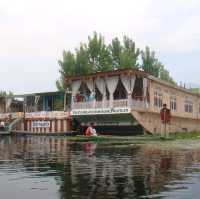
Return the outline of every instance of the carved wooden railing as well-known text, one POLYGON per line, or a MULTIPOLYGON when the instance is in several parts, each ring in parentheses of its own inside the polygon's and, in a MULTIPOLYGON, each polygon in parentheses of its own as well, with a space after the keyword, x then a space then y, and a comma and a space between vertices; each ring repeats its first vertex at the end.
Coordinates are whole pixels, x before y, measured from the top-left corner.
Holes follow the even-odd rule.
POLYGON ((77 109, 95 109, 100 108, 123 107, 127 107, 131 108, 136 107, 143 108, 141 107, 146 107, 146 105, 144 101, 132 99, 129 103, 128 100, 129 99, 121 99, 119 100, 113 100, 113 102, 112 104, 109 100, 103 101, 98 101, 82 102, 76 102, 72 104, 72 110, 77 109))

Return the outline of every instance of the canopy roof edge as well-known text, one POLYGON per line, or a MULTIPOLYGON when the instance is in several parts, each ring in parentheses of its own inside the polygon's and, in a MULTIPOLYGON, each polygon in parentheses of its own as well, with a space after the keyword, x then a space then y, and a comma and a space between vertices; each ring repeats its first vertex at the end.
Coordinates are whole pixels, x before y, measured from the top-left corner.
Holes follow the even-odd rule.
POLYGON ((145 77, 148 77, 148 74, 143 71, 135 69, 121 69, 117 70, 102 72, 98 72, 85 75, 71 76, 65 76, 65 81, 68 82, 74 81, 77 80, 85 80, 95 78, 102 77, 106 77, 119 75, 123 74, 127 75, 132 74, 145 77))

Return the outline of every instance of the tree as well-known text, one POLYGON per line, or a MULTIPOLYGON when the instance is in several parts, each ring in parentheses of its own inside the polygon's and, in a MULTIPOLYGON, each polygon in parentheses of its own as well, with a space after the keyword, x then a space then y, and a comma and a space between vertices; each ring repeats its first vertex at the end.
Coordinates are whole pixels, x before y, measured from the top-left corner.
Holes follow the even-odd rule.
POLYGON ((66 76, 75 75, 76 75, 75 70, 75 64, 76 62, 74 54, 69 51, 63 51, 63 55, 62 60, 59 60, 58 63, 60 67, 60 71, 59 69, 60 75, 61 75, 59 80, 56 81, 56 85, 59 90, 65 90, 67 87, 65 79, 66 76))
POLYGON ((135 68, 137 68, 139 67, 138 60, 140 53, 140 52, 139 48, 136 48, 135 42, 129 38, 125 36, 124 36, 123 40, 123 44, 122 45, 118 38, 114 38, 109 46, 111 54, 112 62, 114 69, 135 68))
POLYGON ((100 34, 98 35, 95 31, 92 37, 89 36, 88 39, 87 51, 88 53, 88 60, 91 68, 93 72, 95 72, 108 71, 113 69, 112 66, 112 61, 109 50, 108 46, 105 44, 104 37, 100 34))
POLYGON ((155 57, 155 52, 150 50, 149 46, 144 49, 146 50, 141 52, 141 57, 142 61, 141 68, 146 72, 156 77, 159 77, 159 72, 160 64, 156 58, 155 57))
POLYGON ((140 52, 139 48, 136 48, 135 42, 129 38, 125 36, 124 35, 123 42, 124 46, 122 52, 122 53, 120 57, 121 61, 120 66, 121 64, 121 68, 138 68, 139 66, 138 62, 138 58, 140 54, 140 52))
POLYGON ((126 36, 124 36, 122 42, 117 37, 113 39, 110 44, 106 44, 103 36, 94 32, 92 36, 88 36, 88 43, 81 43, 79 47, 73 52, 64 50, 63 53, 62 59, 59 60, 58 63, 60 67, 60 79, 56 81, 56 85, 59 90, 65 90, 70 86, 66 84, 66 77, 74 75, 83 75, 92 73, 99 72, 114 70, 118 69, 131 68, 142 69, 146 72, 154 76, 170 82, 174 83, 173 79, 170 77, 169 72, 165 69, 163 65, 155 56, 155 52, 151 51, 149 47, 147 47, 142 51, 137 47, 134 41, 126 36), (142 60, 140 65, 139 60, 142 60))
POLYGON ((87 46, 85 44, 81 44, 79 48, 80 49, 76 49, 76 53, 75 66, 75 74, 78 75, 83 75, 88 74, 92 72, 92 68, 91 68, 89 63, 88 60, 88 55, 87 46))
POLYGON ((123 45, 122 47, 120 40, 117 37, 112 40, 110 46, 109 44, 109 48, 111 55, 113 69, 119 69, 121 66, 121 57, 123 45))
POLYGON ((173 83, 171 84, 176 84, 176 83, 170 75, 169 71, 163 67, 165 66, 164 65, 160 63, 160 71, 159 78, 168 82, 173 83))
POLYGON ((158 60, 155 56, 155 52, 150 50, 150 48, 146 46, 145 51, 142 51, 141 56, 142 61, 141 68, 146 72, 154 76, 171 83, 174 84, 176 83, 170 75, 168 70, 164 68, 164 65, 159 61, 158 60))

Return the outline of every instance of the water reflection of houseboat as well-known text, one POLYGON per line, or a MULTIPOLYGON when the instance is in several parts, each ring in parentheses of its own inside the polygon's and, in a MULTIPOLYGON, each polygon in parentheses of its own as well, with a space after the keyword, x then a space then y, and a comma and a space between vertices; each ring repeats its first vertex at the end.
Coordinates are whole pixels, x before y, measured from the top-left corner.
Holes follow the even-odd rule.
POLYGON ((170 132, 175 132, 196 131, 200 130, 200 122, 199 118, 200 114, 200 95, 192 93, 188 90, 161 80, 145 73, 142 71, 129 69, 106 72, 99 72, 94 74, 82 76, 74 76, 66 77, 66 81, 72 85, 72 96, 71 113, 72 117, 79 121, 83 126, 87 126, 89 122, 94 122, 98 130, 104 132, 102 133, 113 131, 126 133, 128 132, 133 133, 146 131, 155 134, 161 132, 159 112, 164 102, 166 103, 171 110, 172 114, 172 119, 170 127, 170 132))
POLYGON ((169 185, 177 191, 177 185, 180 185, 179 190, 188 188, 187 178, 191 181, 191 176, 195 176, 199 172, 200 150, 196 149, 183 150, 179 148, 172 148, 149 145, 143 145, 136 147, 109 147, 104 145, 93 143, 70 143, 65 137, 48 137, 42 136, 38 137, 34 136, 17 136, 12 138, 8 137, 0 140, 0 156, 1 160, 12 160, 10 161, 2 161, 1 165, 4 169, 12 170, 16 175, 18 171, 28 172, 33 178, 33 175, 49 177, 54 177, 58 182, 60 194, 65 198, 70 198, 72 195, 80 197, 77 193, 82 193, 83 198, 115 198, 115 196, 120 194, 134 198, 141 198, 146 195, 146 198, 159 198, 159 195, 155 195, 165 191, 169 191, 169 185), (182 183, 186 183, 184 187, 182 183))
POLYGON ((15 132, 44 133, 64 133, 70 130, 70 124, 69 111, 68 113, 69 108, 67 104, 68 94, 64 92, 50 92, 46 93, 38 93, 23 95, 19 95, 3 97, 1 99, 0 111, 1 111, 0 117, 0 121, 5 121, 10 123, 10 130, 15 132))

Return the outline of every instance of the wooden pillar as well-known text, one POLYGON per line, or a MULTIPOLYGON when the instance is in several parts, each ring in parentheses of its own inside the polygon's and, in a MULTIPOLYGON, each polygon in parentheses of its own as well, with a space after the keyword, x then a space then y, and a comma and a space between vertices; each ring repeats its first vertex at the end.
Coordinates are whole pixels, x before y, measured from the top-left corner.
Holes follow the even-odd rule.
POLYGON ((34 129, 32 125, 33 120, 30 121, 31 125, 31 128, 30 126, 31 132, 34 132, 34 129))
POLYGON ((72 120, 69 118, 67 118, 67 128, 66 126, 67 130, 67 131, 71 131, 72 129, 72 120))
POLYGON ((57 132, 61 132, 61 120, 59 118, 57 121, 57 132))
POLYGON ((50 128, 46 128, 45 132, 48 133, 50 132, 50 128))
POLYGON ((63 120, 63 131, 66 132, 67 132, 67 120, 63 120))
POLYGON ((52 120, 50 120, 50 125, 49 132, 52 132, 52 120))
POLYGON ((56 126, 56 121, 54 120, 52 120, 51 125, 52 123, 51 132, 55 132, 56 126))
POLYGON ((64 120, 62 119, 61 118, 60 123, 61 126, 60 129, 62 133, 64 130, 64 120))
POLYGON ((26 124, 26 129, 24 130, 30 131, 30 124, 29 120, 25 120, 25 122, 27 125, 26 124))
POLYGON ((63 108, 64 106, 64 111, 68 110, 67 109, 66 105, 67 101, 67 95, 65 91, 64 96, 64 104, 63 108))

